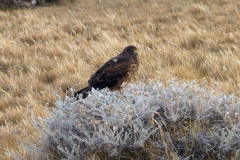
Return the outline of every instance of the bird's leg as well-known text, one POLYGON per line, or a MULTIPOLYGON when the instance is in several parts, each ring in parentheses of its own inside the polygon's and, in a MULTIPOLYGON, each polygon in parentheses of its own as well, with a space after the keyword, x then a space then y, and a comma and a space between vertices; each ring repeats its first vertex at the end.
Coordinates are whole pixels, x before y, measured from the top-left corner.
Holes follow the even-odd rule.
POLYGON ((123 94, 122 88, 123 89, 121 86, 119 90, 120 94, 120 99, 124 99, 123 94))
POLYGON ((125 96, 124 95, 124 94, 122 90, 127 86, 127 82, 126 81, 122 83, 119 87, 120 97, 122 99, 127 97, 125 96))

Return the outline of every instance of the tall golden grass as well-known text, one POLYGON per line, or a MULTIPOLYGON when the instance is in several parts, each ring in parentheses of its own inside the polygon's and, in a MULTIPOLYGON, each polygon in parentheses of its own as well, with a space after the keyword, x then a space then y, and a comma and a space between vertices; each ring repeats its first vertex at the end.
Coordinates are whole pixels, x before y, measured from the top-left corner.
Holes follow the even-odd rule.
POLYGON ((210 86, 214 86, 216 91, 239 94, 240 72, 240 54, 239 50, 240 44, 240 0, 191 0, 183 1, 161 0, 132 0, 128 1, 114 0, 104 0, 100 3, 96 0, 79 0, 72 4, 68 3, 64 6, 53 6, 34 8, 20 9, 12 11, 0 12, 0 145, 0 156, 4 159, 12 159, 11 153, 25 154, 18 142, 27 139, 33 141, 37 139, 38 135, 31 125, 31 117, 49 117, 49 108, 53 107, 57 98, 52 92, 64 96, 69 93, 70 88, 77 90, 85 86, 90 75, 108 59, 118 54, 126 46, 132 44, 137 46, 141 62, 139 71, 134 80, 161 79, 176 77, 180 80, 206 79, 210 86))

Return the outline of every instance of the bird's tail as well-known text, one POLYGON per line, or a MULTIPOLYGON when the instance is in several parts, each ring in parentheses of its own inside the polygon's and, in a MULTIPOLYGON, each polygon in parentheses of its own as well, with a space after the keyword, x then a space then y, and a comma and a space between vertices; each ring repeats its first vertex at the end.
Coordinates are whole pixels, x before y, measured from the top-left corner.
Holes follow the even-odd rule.
POLYGON ((90 87, 86 87, 84 88, 79 91, 74 93, 74 97, 78 100, 79 100, 79 96, 82 95, 83 100, 84 99, 88 96, 88 92, 90 91, 90 87))

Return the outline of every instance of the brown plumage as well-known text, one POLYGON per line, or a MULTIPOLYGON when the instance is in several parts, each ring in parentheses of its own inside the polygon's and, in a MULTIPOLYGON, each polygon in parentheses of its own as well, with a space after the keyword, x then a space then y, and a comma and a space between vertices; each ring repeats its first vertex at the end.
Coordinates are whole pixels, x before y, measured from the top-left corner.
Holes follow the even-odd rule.
POLYGON ((107 87, 111 90, 120 90, 123 82, 128 82, 133 75, 137 70, 139 66, 138 55, 137 48, 134 46, 130 45, 125 48, 119 55, 113 58, 112 58, 108 61, 93 74, 88 81, 88 86, 77 92, 73 94, 78 100, 80 95, 82 94, 82 98, 86 98, 88 96, 88 92, 91 91, 91 88, 98 89, 100 90, 107 87))

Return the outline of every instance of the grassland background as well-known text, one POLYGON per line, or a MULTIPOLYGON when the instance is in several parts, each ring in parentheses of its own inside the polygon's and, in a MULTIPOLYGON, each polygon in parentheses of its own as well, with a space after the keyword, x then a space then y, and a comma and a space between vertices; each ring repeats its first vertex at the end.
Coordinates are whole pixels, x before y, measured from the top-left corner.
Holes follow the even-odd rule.
POLYGON ((10 11, 0 12, 0 145, 0 157, 11 159, 10 151, 17 153, 24 152, 17 142, 26 140, 26 132, 29 141, 35 141, 38 135, 31 125, 30 117, 48 117, 49 107, 53 107, 57 98, 51 91, 64 97, 66 94, 71 95, 69 88, 79 89, 87 85, 88 77, 108 59, 116 55, 126 46, 132 44, 137 46, 141 62, 139 70, 132 82, 137 80, 160 79, 166 79, 177 76, 180 81, 196 79, 200 81, 205 78, 209 85, 218 92, 239 94, 240 72, 240 54, 239 50, 240 42, 240 1, 236 0, 133 0, 126 1, 116 0, 104 0, 100 3, 96 0, 77 0, 73 3, 69 2, 64 5, 33 8, 27 8, 10 11))

